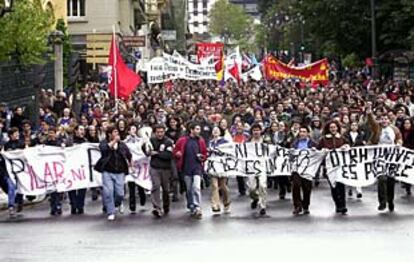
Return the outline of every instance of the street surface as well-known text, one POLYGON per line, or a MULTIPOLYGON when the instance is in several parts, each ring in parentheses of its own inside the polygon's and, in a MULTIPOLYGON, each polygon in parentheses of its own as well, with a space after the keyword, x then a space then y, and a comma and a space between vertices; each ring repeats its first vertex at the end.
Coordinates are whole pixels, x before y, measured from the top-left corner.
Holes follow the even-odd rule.
POLYGON ((49 217, 48 202, 26 207, 21 218, 10 220, 6 211, 0 212, 0 261, 145 261, 212 261, 251 261, 263 258, 268 258, 274 261, 366 261, 414 261, 413 234, 414 230, 414 196, 408 199, 398 183, 396 187, 396 211, 391 214, 387 212, 379 213, 377 209, 376 191, 372 188, 365 189, 362 200, 357 200, 355 196, 348 198, 348 216, 336 215, 328 186, 325 181, 313 191, 309 216, 293 217, 290 194, 286 200, 279 200, 277 191, 269 189, 267 217, 261 217, 250 209, 250 202, 247 197, 239 197, 234 181, 232 181, 232 213, 228 215, 213 216, 208 201, 209 189, 203 191, 203 220, 191 219, 185 209, 185 202, 183 196, 179 203, 173 203, 171 213, 162 219, 152 218, 150 201, 134 215, 130 214, 126 203, 125 214, 118 216, 116 221, 108 222, 102 213, 100 200, 92 203, 89 196, 84 215, 71 215, 68 203, 64 204, 64 214, 60 217, 49 217))

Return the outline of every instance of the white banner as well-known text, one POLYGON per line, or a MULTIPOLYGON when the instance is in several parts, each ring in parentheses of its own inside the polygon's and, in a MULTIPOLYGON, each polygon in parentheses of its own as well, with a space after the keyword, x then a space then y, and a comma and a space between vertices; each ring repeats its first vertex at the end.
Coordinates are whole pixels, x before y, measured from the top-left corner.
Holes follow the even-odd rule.
POLYGON ((262 80, 262 72, 260 66, 261 65, 256 65, 255 67, 248 71, 242 74, 242 80, 246 82, 248 79, 248 77, 251 77, 253 80, 258 81, 262 80))
POLYGON ((279 146, 260 143, 243 143, 241 144, 229 143, 220 146, 210 155, 205 166, 206 172, 213 175, 224 176, 259 176, 263 175, 272 176, 290 176, 293 171, 297 172, 303 177, 307 179, 311 179, 315 176, 317 171, 325 156, 325 152, 313 150, 291 150, 279 146))
POLYGON ((350 186, 358 186, 362 187, 371 185, 375 183, 378 176, 385 175, 391 176, 400 181, 405 182, 410 184, 414 184, 414 151, 407 148, 391 145, 389 146, 383 145, 358 147, 347 149, 341 149, 329 151, 326 157, 326 165, 328 177, 331 183, 340 182, 350 186))
POLYGON ((152 84, 157 83, 162 83, 171 80, 179 79, 194 80, 216 80, 217 76, 214 64, 207 63, 199 64, 195 64, 190 62, 183 57, 178 53, 175 52, 173 55, 165 54, 164 52, 163 57, 158 57, 154 58, 148 63, 147 68, 148 83, 152 84))
MULTIPOLYGON (((62 192, 84 188, 100 186, 102 184, 101 179, 101 174, 93 169, 95 164, 100 159, 100 154, 98 144, 87 143, 65 148, 48 146, 36 146, 36 147, 2 153, 5 159, 8 172, 10 176, 17 184, 18 192, 27 195, 39 195, 54 191, 62 192)), ((133 155, 133 159, 134 172, 126 177, 126 181, 133 181, 139 185, 147 189, 151 189, 151 181, 149 175, 149 163, 150 159, 144 155, 137 144, 127 144, 133 155)))

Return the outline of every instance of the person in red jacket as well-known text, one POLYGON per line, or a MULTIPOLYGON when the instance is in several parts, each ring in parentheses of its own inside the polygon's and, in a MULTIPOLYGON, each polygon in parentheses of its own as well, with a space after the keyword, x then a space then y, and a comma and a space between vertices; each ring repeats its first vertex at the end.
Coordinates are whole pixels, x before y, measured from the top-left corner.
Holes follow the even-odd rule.
POLYGON ((187 189, 186 198, 187 196, 187 208, 190 209, 191 216, 200 220, 202 216, 201 207, 201 182, 203 171, 203 164, 207 157, 207 149, 205 141, 200 135, 201 129, 200 124, 194 123, 189 123, 189 135, 181 137, 177 142, 173 152, 174 156, 177 161, 177 167, 179 171, 183 173, 185 182, 187 189))

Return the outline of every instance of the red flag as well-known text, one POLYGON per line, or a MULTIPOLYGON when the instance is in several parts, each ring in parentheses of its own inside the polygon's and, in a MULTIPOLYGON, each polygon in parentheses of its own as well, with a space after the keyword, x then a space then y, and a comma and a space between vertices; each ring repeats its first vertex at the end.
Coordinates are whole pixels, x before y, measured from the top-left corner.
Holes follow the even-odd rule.
POLYGON ((233 67, 229 69, 229 73, 236 79, 238 83, 240 82, 241 78, 238 66, 235 60, 234 63, 233 67))
POLYGON ((111 95, 115 96, 116 92, 115 88, 117 88, 117 96, 122 99, 128 99, 131 94, 134 90, 142 81, 139 75, 138 75, 130 69, 127 66, 124 62, 118 48, 117 47, 115 38, 113 38, 111 42, 110 52, 109 57, 109 63, 112 67, 111 73, 111 77, 109 77, 109 91, 111 95))

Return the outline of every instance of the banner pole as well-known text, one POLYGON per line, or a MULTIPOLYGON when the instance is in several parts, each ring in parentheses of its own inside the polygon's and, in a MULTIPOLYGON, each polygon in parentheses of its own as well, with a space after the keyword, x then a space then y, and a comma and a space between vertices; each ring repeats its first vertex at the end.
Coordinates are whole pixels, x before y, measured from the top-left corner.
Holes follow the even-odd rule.
POLYGON ((118 98, 118 90, 117 71, 117 54, 116 49, 117 47, 116 42, 115 25, 112 26, 113 36, 113 44, 112 42, 113 47, 114 67, 113 69, 114 73, 114 84, 115 102, 115 112, 118 112, 119 105, 118 98))

